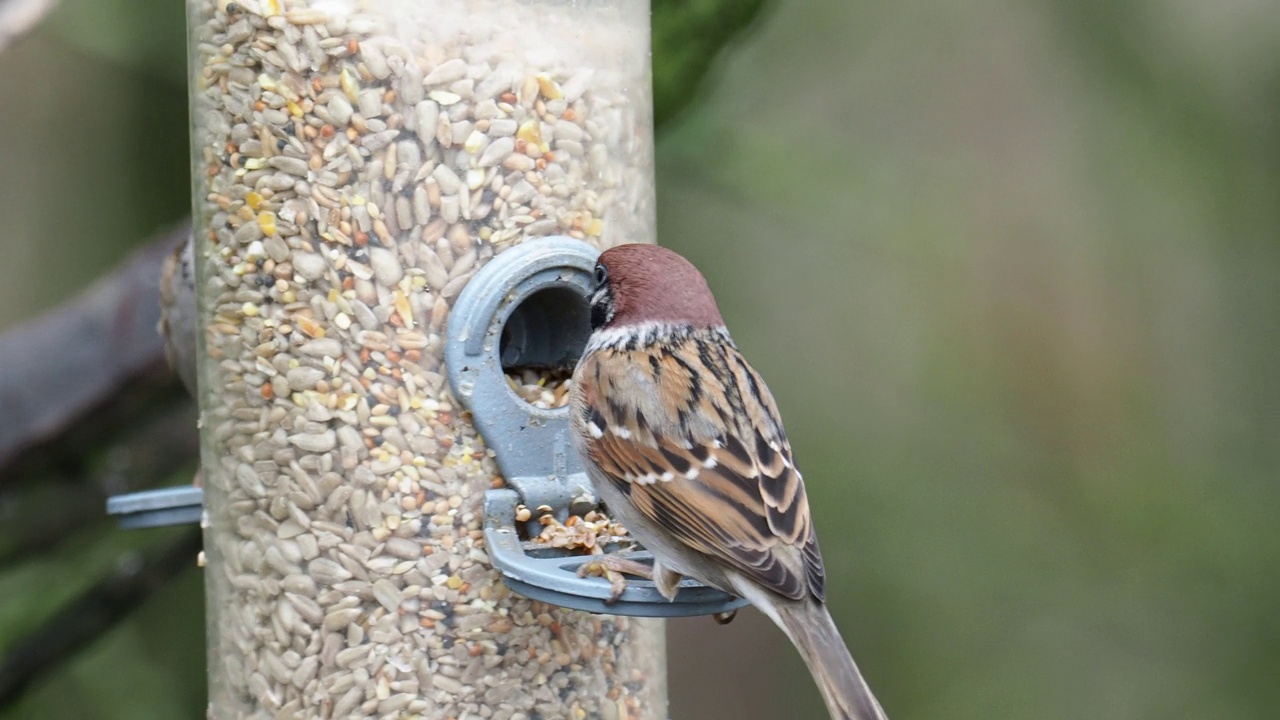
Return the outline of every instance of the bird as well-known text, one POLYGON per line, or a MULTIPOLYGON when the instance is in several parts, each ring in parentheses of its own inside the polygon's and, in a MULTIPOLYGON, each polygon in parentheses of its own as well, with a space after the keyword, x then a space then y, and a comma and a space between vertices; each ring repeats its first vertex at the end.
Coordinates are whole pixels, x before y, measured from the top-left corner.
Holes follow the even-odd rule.
MULTIPOLYGON (((188 234, 166 257, 162 265, 159 285, 160 293, 160 317, 156 329, 163 338, 165 358, 171 369, 180 379, 184 387, 192 398, 197 398, 197 316, 193 238, 188 234)), ((197 468, 192 481, 193 486, 202 487, 202 472, 197 468)))
POLYGON ((648 244, 624 244, 603 251, 595 264, 589 297, 591 333, 572 375, 570 397, 571 440, 607 510, 653 555, 652 567, 611 554, 598 556, 583 573, 640 575, 650 578, 663 596, 671 601, 683 576, 748 600, 788 636, 808 666, 833 720, 888 720, 852 658, 825 604, 826 577, 805 489, 772 394, 732 341, 706 280, 691 262, 670 249, 648 244))
POLYGON ((160 281, 160 317, 157 329, 163 338, 166 361, 192 397, 196 397, 196 356, 197 350, 196 331, 197 319, 193 241, 189 233, 172 250, 162 265, 160 281))

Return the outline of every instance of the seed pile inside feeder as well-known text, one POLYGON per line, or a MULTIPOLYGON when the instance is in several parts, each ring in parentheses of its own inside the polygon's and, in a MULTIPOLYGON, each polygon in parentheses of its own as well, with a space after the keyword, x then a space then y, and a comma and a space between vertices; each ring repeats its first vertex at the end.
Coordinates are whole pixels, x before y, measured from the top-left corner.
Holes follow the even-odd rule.
POLYGON ((571 371, 565 370, 540 371, 531 369, 508 370, 506 374, 508 385, 522 400, 540 409, 550 409, 567 406, 569 399, 570 379, 571 371))
MULTIPOLYGON (((449 394, 440 361, 444 330, 451 304, 478 266, 514 243, 556 233, 581 238, 600 246, 653 239, 652 157, 647 90, 647 2, 631 0, 579 7, 512 0, 249 0, 231 3, 191 0, 194 146, 202 308, 205 478, 211 513, 207 532, 212 718, 383 718, 614 719, 665 718, 664 651, 659 623, 566 612, 512 595, 489 565, 483 545, 480 510, 483 491, 502 482, 491 455, 449 394)), ((566 380, 516 373, 509 378, 514 391, 534 405, 562 406, 566 380)))

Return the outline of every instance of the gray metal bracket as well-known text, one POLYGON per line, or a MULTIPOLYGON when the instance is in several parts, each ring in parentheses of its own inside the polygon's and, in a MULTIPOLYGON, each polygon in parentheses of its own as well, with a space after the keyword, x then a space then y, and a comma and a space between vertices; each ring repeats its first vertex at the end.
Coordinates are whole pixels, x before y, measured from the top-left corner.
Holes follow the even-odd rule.
POLYGON ((119 526, 124 529, 134 529, 200 523, 203 512, 203 491, 200 487, 183 486, 157 489, 109 497, 107 504, 107 514, 119 516, 119 526))
MULTIPOLYGON (((457 299, 450 315, 445 353, 449 381, 457 398, 471 413, 476 426, 493 452, 509 488, 486 491, 484 531, 491 560, 510 588, 530 598, 570 608, 604 614, 667 617, 722 613, 744 606, 746 601, 686 579, 673 602, 663 598, 651 581, 631 577, 617 602, 609 602, 612 587, 602 578, 577 576, 577 570, 590 556, 574 555, 521 539, 515 516, 517 505, 548 506, 561 522, 572 512, 579 514, 597 506, 590 482, 570 441, 569 408, 541 409, 526 402, 513 392, 505 380, 504 367, 572 368, 590 336, 588 297, 598 251, 585 243, 564 236, 529 241, 502 252, 478 271, 457 299)), ((604 549, 643 561, 648 555, 616 544, 604 549)), ((533 521, 525 529, 534 537, 541 527, 533 521)))
POLYGON ((561 237, 526 242, 500 253, 477 272, 458 297, 450 315, 444 358, 453 392, 468 409, 487 444, 495 451, 497 462, 509 486, 517 490, 528 507, 551 506, 562 521, 572 500, 592 497, 591 485, 570 443, 567 408, 542 409, 522 401, 507 384, 503 367, 572 368, 590 336, 589 311, 585 301, 597 252, 586 243, 561 237))

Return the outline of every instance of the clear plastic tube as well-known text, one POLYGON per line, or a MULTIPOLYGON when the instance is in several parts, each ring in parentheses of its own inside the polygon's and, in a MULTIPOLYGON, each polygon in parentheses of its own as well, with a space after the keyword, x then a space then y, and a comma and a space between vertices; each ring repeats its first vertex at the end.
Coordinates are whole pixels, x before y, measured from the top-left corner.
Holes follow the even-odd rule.
POLYGON ((443 334, 451 303, 477 268, 496 253, 532 237, 565 233, 600 246, 654 240, 648 1, 486 0, 190 0, 189 8, 193 168, 201 339, 201 418, 205 488, 211 718, 666 718, 665 662, 662 623, 582 614, 533 603, 508 591, 486 561, 480 526, 482 492, 500 480, 492 458, 448 391, 441 364, 443 334))

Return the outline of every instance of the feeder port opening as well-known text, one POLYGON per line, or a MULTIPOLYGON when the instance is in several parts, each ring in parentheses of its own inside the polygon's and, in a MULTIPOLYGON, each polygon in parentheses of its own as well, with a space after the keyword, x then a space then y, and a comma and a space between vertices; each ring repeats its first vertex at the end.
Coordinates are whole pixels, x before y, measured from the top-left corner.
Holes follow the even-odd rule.
POLYGON ((503 324, 500 336, 499 358, 510 389, 523 401, 538 408, 548 410, 568 406, 569 381, 574 367, 586 346, 590 333, 589 304, 579 289, 571 286, 552 286, 535 291, 516 306, 503 324))

